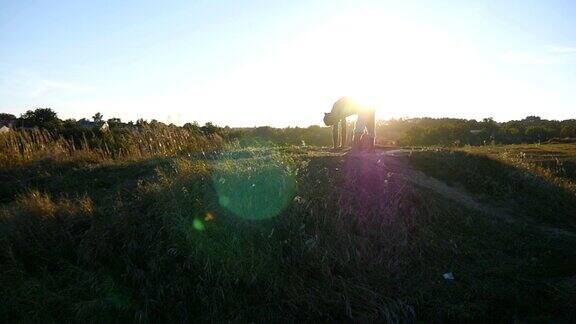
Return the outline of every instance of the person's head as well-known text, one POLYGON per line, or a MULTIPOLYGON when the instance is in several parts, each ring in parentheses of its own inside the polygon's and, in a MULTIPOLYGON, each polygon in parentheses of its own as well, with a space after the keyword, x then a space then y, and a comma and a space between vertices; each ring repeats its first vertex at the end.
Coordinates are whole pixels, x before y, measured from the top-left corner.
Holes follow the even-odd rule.
POLYGON ((331 126, 335 124, 335 119, 332 113, 325 113, 324 115, 324 119, 323 119, 326 126, 331 126))

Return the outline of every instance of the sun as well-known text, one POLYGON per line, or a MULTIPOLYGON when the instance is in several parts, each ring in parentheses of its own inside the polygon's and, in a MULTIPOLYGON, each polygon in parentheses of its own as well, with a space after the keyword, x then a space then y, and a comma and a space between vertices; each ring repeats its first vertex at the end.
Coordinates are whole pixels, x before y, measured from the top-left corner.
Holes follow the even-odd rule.
MULTIPOLYGON (((443 34, 409 20, 380 11, 357 11, 323 21, 290 39, 283 40, 282 45, 265 53, 258 53, 254 58, 223 77, 207 82, 194 95, 194 100, 215 113, 222 107, 238 107, 241 103, 242 109, 227 109, 227 117, 230 124, 250 125, 254 115, 264 116, 270 125, 277 126, 321 124, 321 113, 330 110, 332 104, 342 96, 349 96, 363 104, 376 107, 376 117, 380 119, 421 116, 458 116, 462 106, 474 108, 483 106, 482 100, 469 100, 478 96, 476 92, 494 86, 489 83, 495 78, 487 73, 488 69, 479 61, 474 49, 443 34)), ((221 118, 216 115, 210 117, 221 118)))
POLYGON ((432 115, 423 109, 429 109, 439 113, 449 106, 458 106, 460 102, 465 102, 470 91, 485 86, 486 74, 473 48, 455 40, 446 35, 409 20, 393 16, 381 11, 358 11, 328 20, 316 28, 303 33, 286 51, 286 68, 301 73, 287 79, 287 83, 298 84, 315 91, 308 96, 336 99, 343 95, 347 95, 364 104, 383 108, 379 111, 386 111, 384 116, 380 112, 380 117, 395 117, 410 115, 432 115))

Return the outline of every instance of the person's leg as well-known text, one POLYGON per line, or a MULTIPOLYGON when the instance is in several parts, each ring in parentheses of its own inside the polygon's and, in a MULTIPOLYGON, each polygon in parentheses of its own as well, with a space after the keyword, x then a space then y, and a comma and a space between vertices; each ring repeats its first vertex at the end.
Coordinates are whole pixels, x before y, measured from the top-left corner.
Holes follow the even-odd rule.
POLYGON ((341 143, 340 147, 343 148, 347 147, 347 128, 346 119, 343 119, 340 121, 341 125, 341 137, 340 139, 341 143))
POLYGON ((333 148, 337 148, 339 144, 339 124, 337 121, 332 127, 332 132, 333 148))
POLYGON ((363 134, 366 127, 366 121, 363 115, 364 114, 358 114, 357 121, 356 121, 354 130, 353 139, 352 149, 361 149, 362 144, 361 139, 363 134))
POLYGON ((367 134, 368 137, 364 144, 369 151, 370 149, 370 151, 374 149, 375 139, 375 113, 372 109, 371 111, 367 112, 366 120, 366 124, 367 134))

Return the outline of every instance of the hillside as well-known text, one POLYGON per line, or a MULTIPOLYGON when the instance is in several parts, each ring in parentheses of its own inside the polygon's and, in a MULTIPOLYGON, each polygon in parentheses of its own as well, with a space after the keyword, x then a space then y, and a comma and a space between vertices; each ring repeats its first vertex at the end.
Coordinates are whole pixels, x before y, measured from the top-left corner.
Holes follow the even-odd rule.
POLYGON ((38 160, 0 169, 0 322, 100 322, 231 321, 235 322, 356 321, 421 322, 440 321, 539 321, 573 322, 576 318, 576 144, 546 144, 426 150, 396 149, 361 155, 316 148, 219 149, 213 153, 120 160, 83 158, 38 160))

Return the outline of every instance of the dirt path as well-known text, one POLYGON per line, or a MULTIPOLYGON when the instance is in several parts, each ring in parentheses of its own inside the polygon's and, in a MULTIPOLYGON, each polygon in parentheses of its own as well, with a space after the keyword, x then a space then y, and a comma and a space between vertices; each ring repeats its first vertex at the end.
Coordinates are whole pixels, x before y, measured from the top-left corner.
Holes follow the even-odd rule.
POLYGON ((385 171, 395 173, 406 181, 411 183, 416 186, 430 190, 440 195, 445 198, 456 202, 466 207, 480 212, 508 223, 522 223, 531 225, 537 227, 541 232, 555 237, 562 236, 576 237, 575 233, 559 228, 548 225, 540 224, 531 219, 517 217, 512 215, 506 211, 499 208, 492 207, 478 201, 470 194, 463 189, 452 187, 443 182, 429 176, 422 172, 411 167, 407 158, 413 151, 398 149, 378 152, 375 154, 365 154, 355 155, 359 158, 364 158, 373 159, 377 166, 387 169, 385 171))

